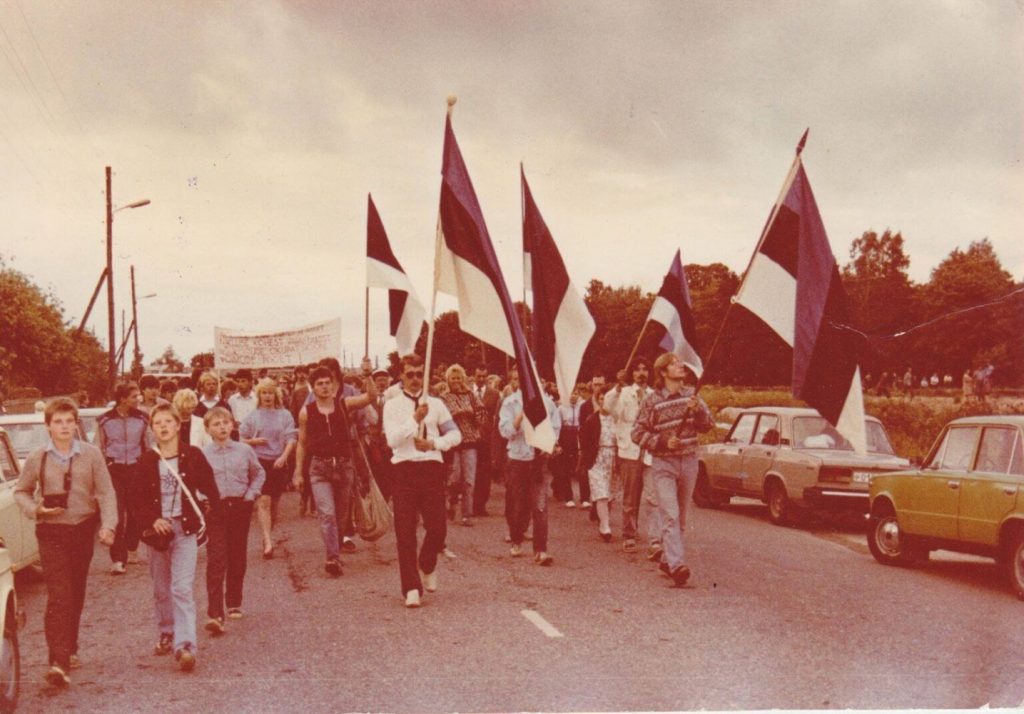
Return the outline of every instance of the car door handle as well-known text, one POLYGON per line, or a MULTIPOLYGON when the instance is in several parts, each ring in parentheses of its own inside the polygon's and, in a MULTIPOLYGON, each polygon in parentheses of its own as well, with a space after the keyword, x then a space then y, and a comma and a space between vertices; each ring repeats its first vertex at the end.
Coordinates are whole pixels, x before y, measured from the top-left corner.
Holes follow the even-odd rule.
POLYGON ((1011 496, 1016 494, 1017 492, 1017 488, 1015 487, 1004 487, 1003 491, 1005 495, 1011 496))
POLYGON ((955 490, 959 489, 960 487, 960 482, 958 481, 952 480, 947 482, 950 489, 955 490))

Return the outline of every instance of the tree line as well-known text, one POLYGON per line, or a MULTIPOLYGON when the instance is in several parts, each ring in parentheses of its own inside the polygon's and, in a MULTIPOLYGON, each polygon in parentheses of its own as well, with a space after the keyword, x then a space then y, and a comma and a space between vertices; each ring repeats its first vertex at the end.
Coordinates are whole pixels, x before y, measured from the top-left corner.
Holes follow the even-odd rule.
MULTIPOLYGON (((874 380, 884 372, 903 374, 909 367, 917 376, 952 375, 957 382, 965 370, 992 363, 997 384, 1015 386, 1024 381, 1024 296, 1019 292, 1023 287, 1004 269, 987 238, 974 242, 965 250, 955 249, 933 270, 927 283, 915 283, 908 275, 910 263, 901 233, 887 230, 880 234, 869 230, 854 240, 840 274, 848 297, 851 328, 860 333, 859 356, 863 375, 874 380)), ((791 382, 791 351, 780 338, 747 310, 730 304, 742 278, 722 263, 685 266, 696 325, 698 347, 706 366, 706 382, 750 386, 782 385, 791 382)), ((584 382, 597 373, 612 378, 623 369, 643 326, 656 294, 635 285, 614 287, 594 278, 587 284, 584 298, 598 329, 584 356, 579 379, 584 382)), ((457 313, 452 311, 437 316, 433 358, 436 364, 486 365, 491 372, 503 373, 506 357, 459 330, 457 313)), ((637 353, 651 359, 658 352, 656 332, 641 340, 637 353)), ((529 325, 529 308, 518 304, 524 327, 529 325)), ((417 343, 417 352, 425 353, 426 327, 417 343)))
MULTIPOLYGON (((992 363, 996 384, 1019 386, 1024 380, 1024 284, 1017 283, 1001 263, 987 238, 971 243, 967 250, 955 249, 932 271, 927 282, 915 283, 908 274, 910 264, 900 232, 867 231, 853 241, 840 273, 849 299, 851 328, 861 335, 859 356, 864 375, 912 369, 916 375, 950 374, 957 378, 967 369, 992 363)), ((18 387, 38 387, 45 395, 85 390, 98 400, 106 395, 106 352, 90 330, 79 332, 66 320, 60 300, 0 260, 0 391, 8 396, 18 387)), ((708 382, 752 386, 788 384, 790 380, 790 351, 772 331, 741 307, 730 305, 741 277, 721 263, 685 266, 695 316, 698 347, 706 366, 708 382)), ((612 286, 594 278, 586 285, 585 300, 598 329, 582 361, 581 381, 597 373, 612 379, 625 363, 638 338, 655 296, 636 285, 612 286)), ((486 365, 490 372, 505 373, 506 357, 459 330, 457 313, 452 310, 436 317, 434 364, 486 365)), ((654 357, 657 335, 650 335, 639 345, 638 354, 654 357)), ((184 368, 169 346, 161 359, 184 368)), ((425 353, 426 330, 424 326, 416 351, 425 353)), ((529 310, 520 303, 520 317, 529 325, 529 310)), ((205 364, 209 356, 206 352, 191 359, 205 364)))

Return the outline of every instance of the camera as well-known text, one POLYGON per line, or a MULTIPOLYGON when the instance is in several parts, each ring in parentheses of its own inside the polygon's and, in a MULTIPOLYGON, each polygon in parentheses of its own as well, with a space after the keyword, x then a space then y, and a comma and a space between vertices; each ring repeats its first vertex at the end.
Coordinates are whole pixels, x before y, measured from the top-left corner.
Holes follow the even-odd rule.
POLYGON ((59 508, 66 509, 68 501, 68 493, 62 493, 60 494, 48 494, 43 496, 43 506, 48 509, 59 508))

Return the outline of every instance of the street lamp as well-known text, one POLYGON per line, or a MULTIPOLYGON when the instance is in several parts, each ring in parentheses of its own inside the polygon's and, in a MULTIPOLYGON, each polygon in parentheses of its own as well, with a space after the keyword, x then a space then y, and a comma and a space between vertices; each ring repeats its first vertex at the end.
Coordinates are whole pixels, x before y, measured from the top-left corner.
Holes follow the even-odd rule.
POLYGON ((145 206, 150 203, 150 199, 144 199, 130 203, 114 209, 112 204, 111 183, 111 167, 107 166, 105 170, 106 186, 106 267, 108 318, 108 389, 112 392, 116 378, 114 298, 113 263, 112 233, 113 215, 117 211, 145 206))

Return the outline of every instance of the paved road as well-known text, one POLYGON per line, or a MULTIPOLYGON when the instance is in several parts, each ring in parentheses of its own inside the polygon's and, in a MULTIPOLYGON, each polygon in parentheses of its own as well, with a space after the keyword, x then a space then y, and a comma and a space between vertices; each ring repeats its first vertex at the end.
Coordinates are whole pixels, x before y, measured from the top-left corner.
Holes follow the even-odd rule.
MULTIPOLYGON (((695 510, 690 542, 691 587, 677 591, 640 555, 624 555, 617 540, 604 545, 583 513, 556 505, 552 513, 553 568, 508 558, 503 518, 480 519, 474 528, 450 526, 449 543, 459 558, 441 564, 440 587, 417 611, 402 608, 392 536, 346 557, 345 576, 335 581, 324 576, 316 520, 297 517, 295 495, 287 494, 283 503, 279 558, 260 561, 258 538, 251 540, 245 620, 229 623, 229 633, 215 641, 200 634, 199 666, 191 675, 176 672, 172 660, 150 654, 155 637, 148 572, 140 565, 119 579, 106 574, 107 554, 97 551, 83 626, 83 665, 68 692, 55 692, 41 682, 46 660, 41 618, 45 596, 40 583, 21 581, 20 595, 29 620, 23 632, 23 709, 99 711, 203 710, 214 711, 562 711, 802 708, 881 708, 1019 706, 1024 700, 1024 604, 1012 597, 992 562, 939 553, 924 570, 883 568, 871 559, 856 521, 835 527, 818 522, 801 528, 771 527, 761 504, 738 500, 724 511, 695 510)), ((200 577, 196 595, 203 611, 206 599, 200 577)))

